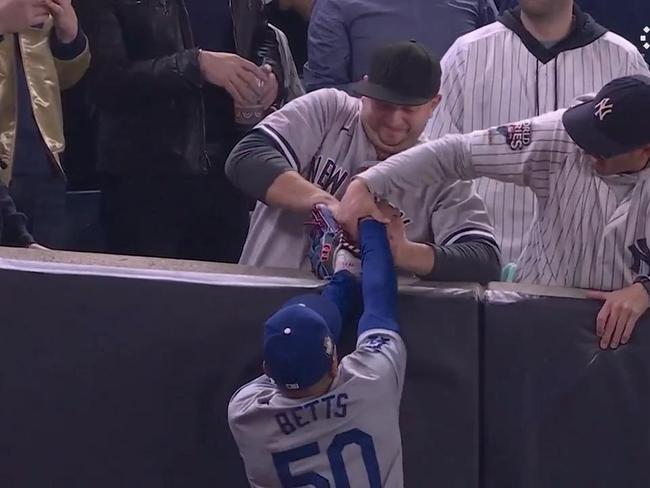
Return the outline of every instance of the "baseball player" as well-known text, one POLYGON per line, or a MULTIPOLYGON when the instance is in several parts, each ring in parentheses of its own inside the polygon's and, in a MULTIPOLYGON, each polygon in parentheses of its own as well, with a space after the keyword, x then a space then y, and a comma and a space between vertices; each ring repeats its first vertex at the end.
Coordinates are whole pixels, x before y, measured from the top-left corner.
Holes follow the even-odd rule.
MULTIPOLYGON (((442 102, 425 133, 432 140, 448 133, 465 133, 535 116, 566 107, 580 95, 596 92, 614 78, 636 74, 648 74, 648 68, 637 48, 629 42, 602 27, 570 0, 519 0, 520 7, 507 11, 494 23, 459 38, 442 59, 442 102)), ((484 178, 476 181, 476 190, 485 202, 492 221, 504 264, 516 261, 523 249, 524 240, 532 222, 535 206, 535 195, 527 188, 484 178)))
POLYGON ((520 282, 615 291, 608 293, 595 292, 591 296, 606 300, 598 318, 597 331, 603 347, 615 347, 628 341, 637 320, 650 304, 649 292, 650 259, 648 213, 650 202, 650 135, 643 118, 650 110, 650 78, 641 76, 619 78, 609 83, 594 97, 568 110, 560 110, 525 121, 462 135, 451 135, 404 152, 366 171, 350 185, 338 211, 337 220, 349 226, 360 216, 371 214, 383 218, 377 211, 371 192, 381 196, 396 188, 413 192, 425 185, 445 179, 471 179, 485 177, 530 188, 537 197, 537 215, 518 265, 516 280, 520 282))
MULTIPOLYGON (((260 201, 253 214, 248 237, 240 261, 244 265, 309 269, 309 236, 304 224, 313 205, 320 203, 335 208, 353 176, 368 166, 421 142, 421 133, 439 101, 440 68, 437 62, 418 43, 403 42, 382 47, 374 54, 370 76, 356 85, 354 89, 365 97, 361 100, 334 89, 319 90, 293 101, 268 117, 234 149, 227 162, 226 171, 233 184, 260 201)), ((443 183, 412 193, 395 192, 387 198, 404 212, 402 221, 389 227, 396 265, 402 270, 434 281, 490 281, 500 277, 499 255, 484 205, 467 182, 443 183)))
POLYGON ((399 423, 399 408, 406 366, 406 349, 400 336, 396 313, 397 299, 396 277, 385 226, 373 220, 364 220, 359 226, 363 256, 362 261, 363 314, 358 325, 357 349, 339 362, 336 346, 341 327, 341 317, 348 313, 354 299, 355 277, 347 271, 338 271, 321 296, 315 295, 298 297, 284 306, 264 324, 264 375, 243 386, 231 399, 228 412, 230 426, 245 464, 249 483, 254 487, 298 487, 403 487, 402 453, 399 423))

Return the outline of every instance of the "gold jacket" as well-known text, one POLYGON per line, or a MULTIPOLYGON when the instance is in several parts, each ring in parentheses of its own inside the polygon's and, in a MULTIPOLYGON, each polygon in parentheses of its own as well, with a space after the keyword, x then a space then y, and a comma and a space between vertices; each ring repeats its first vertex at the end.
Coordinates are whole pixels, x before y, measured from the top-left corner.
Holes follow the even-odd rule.
MULTIPOLYGON (((30 29, 19 34, 18 38, 26 77, 31 98, 33 112, 42 136, 54 159, 62 171, 60 157, 65 147, 60 90, 70 88, 82 78, 90 63, 90 54, 87 42, 83 53, 71 60, 60 60, 55 58, 50 49, 50 32, 54 26, 51 18, 41 29, 30 29)), ((7 184, 11 179, 15 147, 17 118, 17 95, 15 47, 16 36, 7 33, 0 42, 0 180, 7 184)))

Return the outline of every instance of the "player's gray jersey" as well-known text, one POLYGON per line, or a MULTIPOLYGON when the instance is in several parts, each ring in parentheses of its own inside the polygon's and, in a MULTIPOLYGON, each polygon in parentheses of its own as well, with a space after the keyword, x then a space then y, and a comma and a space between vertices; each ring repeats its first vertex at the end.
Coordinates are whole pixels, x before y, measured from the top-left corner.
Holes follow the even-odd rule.
POLYGON ((406 365, 406 350, 400 335, 380 328, 366 332, 359 338, 356 351, 342 359, 337 375, 329 391, 321 397, 306 399, 291 399, 282 395, 270 378, 263 376, 242 387, 232 398, 229 407, 229 423, 243 459, 251 486, 269 488, 309 485, 318 486, 351 486, 357 488, 398 488, 403 486, 402 451, 399 423, 399 409, 406 365), (329 484, 314 484, 313 479, 325 479, 329 484), (294 483, 301 478, 304 483, 294 483))
MULTIPOLYGON (((313 92, 293 101, 264 120, 257 129, 271 138, 296 171, 312 183, 339 198, 343 196, 352 177, 377 161, 376 150, 367 137, 360 118, 361 101, 335 89, 326 89, 313 92)), ((483 203, 467 182, 441 183, 414 193, 396 193, 387 197, 403 211, 408 239, 417 242, 428 242, 443 245, 450 244, 467 235, 472 234, 493 239, 492 227, 483 203)), ((310 268, 307 256, 309 241, 305 223, 310 219, 310 215, 279 208, 273 208, 259 202, 253 214, 248 237, 240 260, 241 264, 263 267, 310 268)))
POLYGON ((561 118, 565 110, 560 110, 530 120, 475 132, 465 136, 451 135, 402 153, 367 171, 363 176, 373 191, 384 192, 394 186, 405 191, 426 184, 448 178, 473 179, 477 177, 486 177, 530 188, 537 197, 537 213, 517 269, 517 281, 529 283, 610 290, 630 285, 636 276, 649 274, 650 266, 648 211, 650 200, 650 169, 631 175, 599 176, 593 168, 594 160, 574 143, 564 128, 561 118))
MULTIPOLYGON (((434 114, 425 133, 431 139, 450 133, 466 133, 535 116, 566 107, 577 97, 586 93, 596 92, 612 79, 633 74, 648 74, 648 68, 638 50, 630 43, 616 34, 608 32, 586 45, 562 52, 546 62, 540 61, 524 44, 517 34, 502 24, 497 22, 460 37, 442 59, 443 77, 441 91, 443 97, 440 107, 434 114)), ((477 191, 484 201, 495 229, 496 239, 501 248, 504 263, 515 261, 522 251, 524 239, 534 216, 535 196, 529 189, 488 179, 481 179, 476 182, 477 191)))

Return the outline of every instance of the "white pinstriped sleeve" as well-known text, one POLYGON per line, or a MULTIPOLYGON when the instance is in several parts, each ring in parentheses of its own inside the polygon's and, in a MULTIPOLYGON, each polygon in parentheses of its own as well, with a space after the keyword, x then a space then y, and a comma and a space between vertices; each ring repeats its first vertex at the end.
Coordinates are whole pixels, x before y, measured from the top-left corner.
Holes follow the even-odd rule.
POLYGON ((394 156, 366 171, 359 176, 366 182, 370 190, 382 197, 392 190, 410 191, 445 180, 471 180, 481 176, 529 187, 542 198, 548 196, 549 173, 564 163, 571 152, 575 150, 575 146, 561 124, 562 110, 529 120, 464 135, 449 135, 437 140, 426 143, 394 156))
POLYGON ((650 76, 650 70, 646 62, 643 57, 638 50, 634 49, 635 50, 629 53, 629 59, 624 65, 624 72, 620 74, 620 76, 639 75, 650 76))
POLYGON ((380 196, 387 196, 392 190, 411 191, 446 180, 456 181, 473 179, 477 176, 471 163, 471 135, 449 135, 441 138, 422 144, 391 157, 360 174, 359 178, 364 180, 372 192, 380 196))

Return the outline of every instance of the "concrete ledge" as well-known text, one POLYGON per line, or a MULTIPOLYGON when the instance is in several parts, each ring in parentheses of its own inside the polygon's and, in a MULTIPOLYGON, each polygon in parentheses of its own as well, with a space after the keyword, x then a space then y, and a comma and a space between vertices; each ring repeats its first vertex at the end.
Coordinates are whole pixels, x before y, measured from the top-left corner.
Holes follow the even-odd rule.
MULTIPOLYGON (((181 281, 201 281, 210 282, 219 281, 218 274, 227 281, 228 277, 245 277, 245 281, 254 281, 258 277, 267 282, 277 280, 298 280, 302 286, 310 284, 315 287, 322 285, 322 281, 317 280, 308 272, 283 268, 261 268, 221 263, 115 255, 0 247, 0 268, 39 272, 54 272, 76 274, 83 270, 85 274, 115 274, 115 268, 124 271, 116 274, 127 275, 133 273, 134 277, 165 278, 175 278, 181 281), (42 268, 39 263, 45 264, 42 268)), ((443 283, 425 282, 413 277, 400 277, 400 286, 433 289, 445 289, 445 294, 456 288, 461 294, 471 290, 481 298, 487 293, 493 301, 515 301, 525 297, 554 297, 576 299, 585 299, 585 290, 496 282, 490 283, 487 289, 477 284, 467 283, 443 283)))

